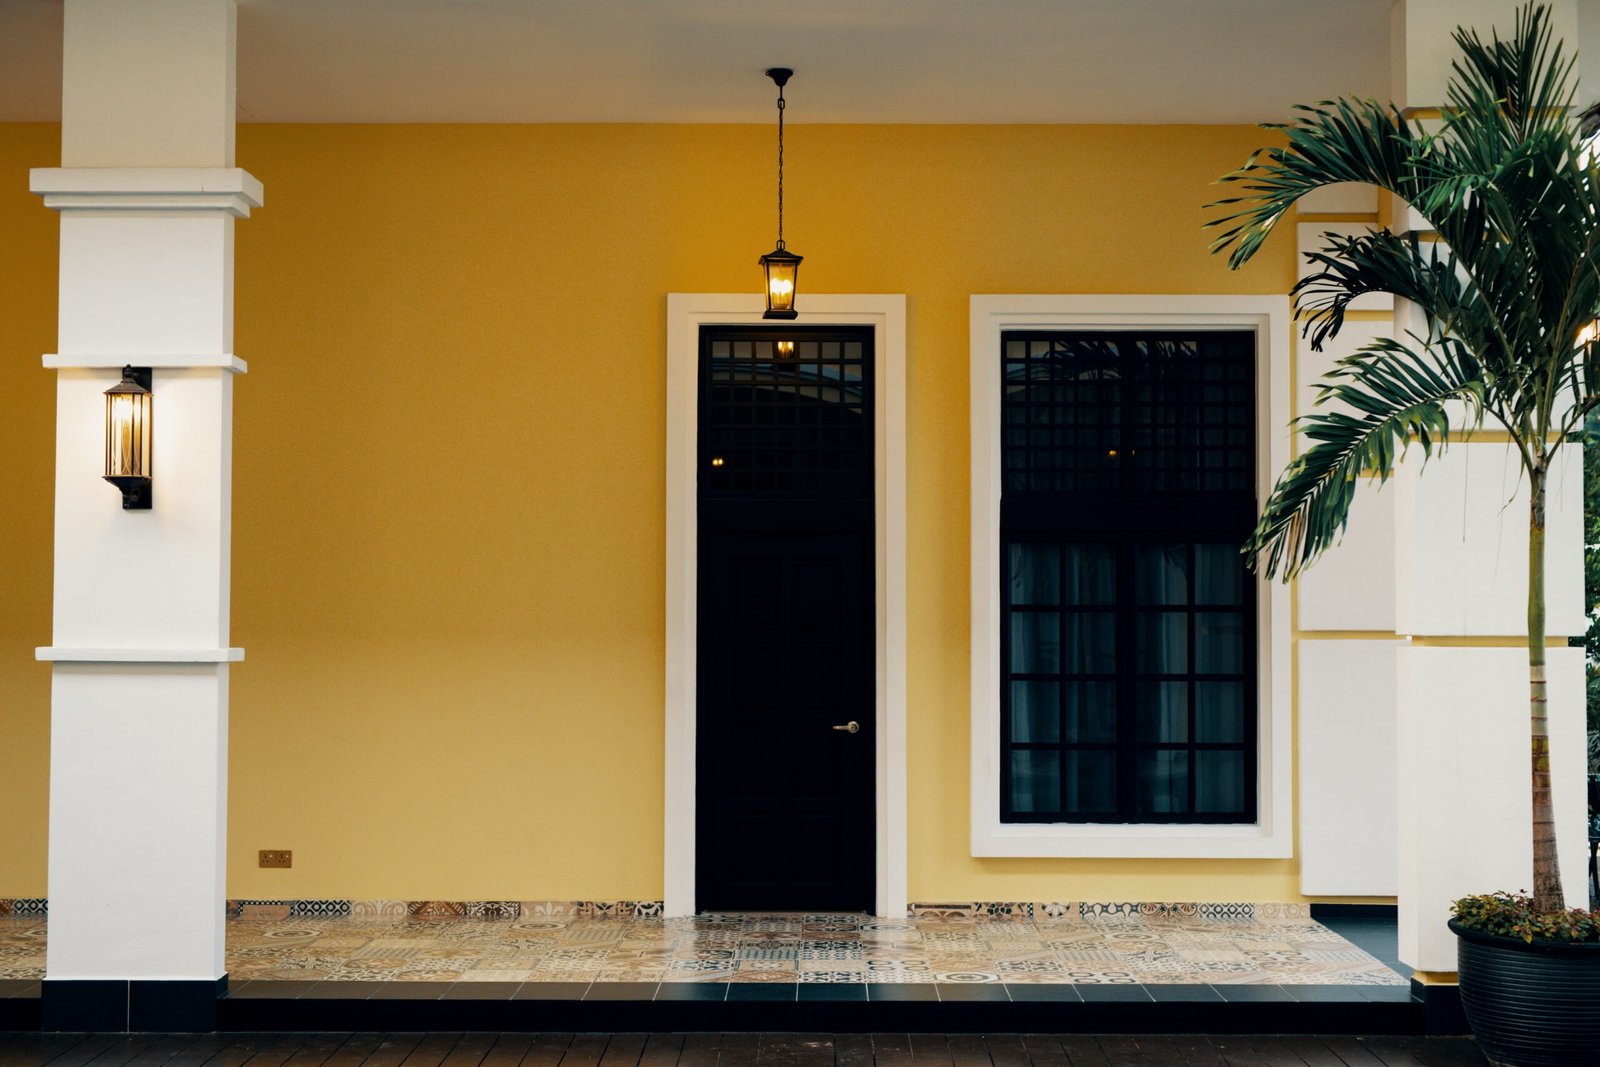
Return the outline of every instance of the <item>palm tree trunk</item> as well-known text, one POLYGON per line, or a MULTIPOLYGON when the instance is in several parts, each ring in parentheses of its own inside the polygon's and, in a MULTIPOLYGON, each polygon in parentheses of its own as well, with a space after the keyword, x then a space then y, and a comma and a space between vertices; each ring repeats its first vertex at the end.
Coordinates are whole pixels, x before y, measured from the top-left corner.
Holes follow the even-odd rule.
POLYGON ((1530 526, 1528 592, 1528 640, 1530 691, 1534 910, 1542 915, 1565 911, 1556 843, 1551 793, 1546 685, 1546 636, 1545 561, 1547 460, 1541 455, 1533 465, 1530 477, 1530 526))

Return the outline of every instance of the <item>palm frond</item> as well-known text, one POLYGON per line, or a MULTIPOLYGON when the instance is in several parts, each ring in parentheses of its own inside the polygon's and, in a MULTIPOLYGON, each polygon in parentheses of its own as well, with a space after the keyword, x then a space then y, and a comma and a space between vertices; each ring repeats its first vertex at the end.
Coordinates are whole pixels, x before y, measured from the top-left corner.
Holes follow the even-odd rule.
POLYGON ((1492 114, 1502 121, 1507 145, 1521 144, 1564 131, 1573 96, 1571 77, 1573 61, 1562 56, 1562 43, 1553 40, 1549 8, 1531 4, 1517 10, 1511 39, 1503 41, 1495 31, 1486 44, 1476 29, 1460 26, 1452 35, 1463 55, 1451 65, 1456 76, 1447 88, 1447 99, 1453 109, 1481 116, 1492 114), (1485 101, 1493 105, 1491 110, 1483 107, 1485 101))
POLYGON ((1415 147, 1411 127, 1397 109, 1368 100, 1341 99, 1296 107, 1297 121, 1285 124, 1265 124, 1263 128, 1280 131, 1288 141, 1287 146, 1259 149, 1241 168, 1223 177, 1220 183, 1238 188, 1240 194, 1219 199, 1207 206, 1227 209, 1227 214, 1207 222, 1205 227, 1222 230, 1210 245, 1212 253, 1229 252, 1229 267, 1236 270, 1255 254, 1285 212, 1304 194, 1326 185, 1345 182, 1368 183, 1397 193, 1413 171, 1409 163, 1415 147))
POLYGON ((1462 432, 1474 428, 1482 416, 1483 385, 1478 364, 1465 347, 1442 336, 1412 347, 1391 339, 1381 339, 1340 361, 1319 389, 1318 405, 1341 404, 1350 409, 1310 413, 1296 421, 1296 429, 1313 444, 1284 470, 1264 507, 1258 525, 1243 550, 1251 569, 1289 580, 1342 536, 1359 479, 1369 474, 1385 480, 1398 458, 1413 439, 1422 449, 1424 461, 1462 432), (1453 429, 1450 422, 1451 404, 1466 404, 1468 424, 1453 429))
POLYGON ((1352 236, 1333 233, 1324 234, 1325 247, 1307 255, 1315 269, 1291 289, 1298 317, 1306 323, 1306 334, 1313 349, 1320 350, 1325 340, 1337 333, 1352 302, 1369 293, 1387 293, 1429 308, 1456 333, 1474 333, 1479 326, 1477 302, 1448 246, 1422 241, 1414 234, 1398 235, 1382 229, 1352 236))
POLYGON ((1392 106, 1357 100, 1331 101, 1296 110, 1294 121, 1273 127, 1285 144, 1260 150, 1220 181, 1233 194, 1219 201, 1212 250, 1237 268, 1253 257, 1296 201, 1312 190, 1342 182, 1363 182, 1401 198, 1434 232, 1427 237, 1378 231, 1352 237, 1329 235, 1310 259, 1313 270, 1292 292, 1313 349, 1339 333, 1352 302, 1368 293, 1389 293, 1416 306, 1428 319, 1427 339, 1378 343, 1339 365, 1327 392, 1342 408, 1301 419, 1296 428, 1311 444, 1279 481, 1246 553, 1275 572, 1293 573, 1336 539, 1346 517, 1354 479, 1365 472, 1384 477, 1397 450, 1414 438, 1427 454, 1451 435, 1450 401, 1466 401, 1472 419, 1490 417, 1508 430, 1530 472, 1546 469, 1550 436, 1577 433, 1591 412, 1600 410, 1600 343, 1593 336, 1600 313, 1600 170, 1579 145, 1583 123, 1600 130, 1600 109, 1578 122, 1572 116, 1574 62, 1552 35, 1549 8, 1536 3, 1519 7, 1510 37, 1459 29, 1454 38, 1460 53, 1440 118, 1413 120, 1392 106))

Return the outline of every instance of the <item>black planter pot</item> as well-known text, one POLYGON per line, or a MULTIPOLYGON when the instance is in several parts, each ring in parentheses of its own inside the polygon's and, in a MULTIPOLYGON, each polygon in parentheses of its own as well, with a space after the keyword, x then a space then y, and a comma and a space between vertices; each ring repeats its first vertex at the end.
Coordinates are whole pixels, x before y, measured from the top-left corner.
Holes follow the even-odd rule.
POLYGON ((1458 966, 1462 1006, 1484 1056, 1500 1067, 1586 1067, 1600 1063, 1600 943, 1569 944, 1535 943, 1464 929, 1453 919, 1448 924, 1458 937, 1458 966))

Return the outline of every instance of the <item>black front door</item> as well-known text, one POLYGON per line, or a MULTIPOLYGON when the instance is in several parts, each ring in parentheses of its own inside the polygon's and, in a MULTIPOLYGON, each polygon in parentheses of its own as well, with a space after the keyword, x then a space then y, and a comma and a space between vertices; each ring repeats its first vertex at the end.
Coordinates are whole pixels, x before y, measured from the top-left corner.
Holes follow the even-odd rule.
POLYGON ((697 907, 701 910, 871 910, 874 884, 875 651, 871 356, 871 331, 793 328, 705 328, 702 336, 700 429, 697 763, 697 907))

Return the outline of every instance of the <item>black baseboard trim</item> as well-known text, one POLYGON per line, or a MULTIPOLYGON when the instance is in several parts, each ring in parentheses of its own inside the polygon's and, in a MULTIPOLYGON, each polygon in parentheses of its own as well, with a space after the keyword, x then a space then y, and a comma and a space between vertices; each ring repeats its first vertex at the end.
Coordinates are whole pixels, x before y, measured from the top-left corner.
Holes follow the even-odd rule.
POLYGON ((1378 920, 1397 921, 1398 915, 1397 905, 1376 903, 1311 903, 1310 908, 1311 919, 1318 920, 1326 918, 1358 918, 1378 920))
POLYGON ((1470 1034, 1470 1028, 1461 1005, 1459 985, 1424 984, 1413 979, 1411 985, 1413 997, 1421 1003, 1425 1016, 1426 1034, 1439 1036, 1470 1034))
POLYGON ((226 975, 214 980, 89 980, 45 979, 41 985, 39 1028, 47 1032, 209 1032, 217 1029, 219 1001, 227 995, 228 980, 226 975))

